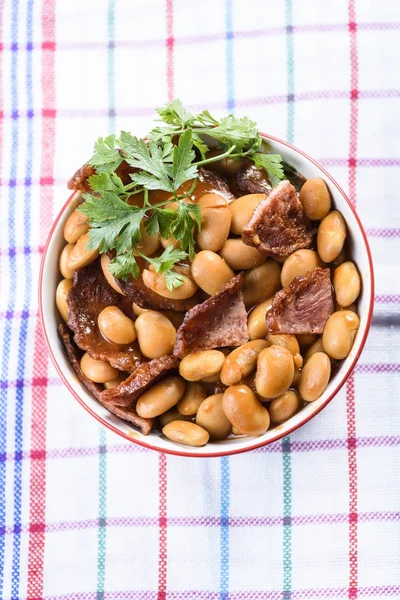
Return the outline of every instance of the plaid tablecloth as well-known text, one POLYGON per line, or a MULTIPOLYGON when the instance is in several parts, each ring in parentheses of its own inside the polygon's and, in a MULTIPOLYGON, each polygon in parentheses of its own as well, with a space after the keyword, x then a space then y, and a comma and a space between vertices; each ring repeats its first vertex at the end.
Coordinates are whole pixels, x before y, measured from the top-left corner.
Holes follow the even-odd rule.
POLYGON ((59 600, 226 600, 358 598, 400 598, 400 441, 399 362, 400 276, 399 271, 400 3, 396 0, 75 0, 0 0, 1 271, 0 345, 0 599, 59 600), (160 455, 125 442, 98 426, 64 389, 48 359, 38 319, 37 281, 42 249, 52 221, 67 197, 66 180, 89 155, 95 138, 123 128, 144 135, 154 114, 153 108, 178 95, 192 109, 207 107, 220 116, 230 111, 256 118, 262 130, 295 143, 326 166, 350 195, 367 229, 375 261, 377 290, 375 316, 367 347, 345 389, 320 415, 290 437, 259 451, 226 459, 193 460, 160 455))

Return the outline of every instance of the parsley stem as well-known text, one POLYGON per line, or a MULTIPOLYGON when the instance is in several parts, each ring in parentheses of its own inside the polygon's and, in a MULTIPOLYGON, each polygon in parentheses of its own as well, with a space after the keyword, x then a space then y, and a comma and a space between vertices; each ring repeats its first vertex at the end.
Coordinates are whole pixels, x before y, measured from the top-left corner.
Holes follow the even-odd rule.
POLYGON ((175 192, 175 197, 177 201, 183 200, 191 196, 197 184, 197 178, 195 178, 188 192, 181 196, 177 196, 175 192))
POLYGON ((234 144, 230 149, 223 153, 219 155, 211 157, 207 159, 193 163, 194 165, 199 166, 217 161, 225 158, 231 155, 234 156, 241 156, 244 154, 242 153, 238 153, 233 155, 232 152, 237 148, 234 144))

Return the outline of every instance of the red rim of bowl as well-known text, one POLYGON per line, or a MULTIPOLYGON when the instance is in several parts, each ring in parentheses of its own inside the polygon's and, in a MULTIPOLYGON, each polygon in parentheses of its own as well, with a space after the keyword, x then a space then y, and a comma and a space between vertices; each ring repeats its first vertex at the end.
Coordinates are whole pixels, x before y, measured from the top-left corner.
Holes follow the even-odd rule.
POLYGON ((128 441, 135 443, 151 450, 178 456, 201 458, 222 457, 251 451, 270 444, 290 434, 301 427, 325 408, 344 385, 358 361, 364 347, 370 329, 374 304, 374 275, 372 258, 367 237, 361 222, 351 202, 342 189, 327 171, 313 159, 303 152, 292 145, 273 136, 260 132, 263 137, 283 145, 297 153, 309 161, 321 170, 325 176, 344 198, 353 214, 361 232, 367 253, 371 280, 371 295, 369 301, 369 309, 366 327, 357 353, 347 371, 335 389, 317 410, 286 431, 277 433, 274 437, 262 442, 256 442, 249 447, 210 453, 201 454, 169 449, 161 449, 127 434, 110 424, 92 410, 73 389, 67 380, 53 353, 51 345, 48 338, 43 316, 42 295, 42 285, 44 266, 49 245, 58 223, 65 211, 69 206, 72 198, 76 191, 71 194, 59 213, 52 227, 43 250, 39 276, 39 314, 46 343, 53 363, 61 379, 75 399, 85 408, 87 412, 103 425, 128 441))

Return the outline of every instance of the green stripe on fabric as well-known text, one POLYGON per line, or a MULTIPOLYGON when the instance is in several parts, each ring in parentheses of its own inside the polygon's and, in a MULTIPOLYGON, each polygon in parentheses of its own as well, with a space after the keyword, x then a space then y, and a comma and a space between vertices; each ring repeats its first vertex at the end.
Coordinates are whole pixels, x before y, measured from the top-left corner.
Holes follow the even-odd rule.
MULTIPOLYGON (((290 438, 286 437, 282 441, 283 471, 283 582, 283 600, 290 600, 292 596, 292 527, 291 523, 292 501, 292 476, 291 453, 291 445, 290 438)), ((292 143, 294 138, 294 121, 295 117, 294 94, 294 56, 293 33, 293 13, 292 0, 285 0, 286 43, 287 49, 287 141, 292 143)))
POLYGON ((104 428, 102 427, 100 431, 99 460, 99 512, 98 535, 98 549, 97 568, 98 572, 97 577, 97 600, 104 600, 105 575, 106 549, 106 520, 107 498, 107 458, 106 433, 104 428))
MULTIPOLYGON (((97 600, 104 600, 105 594, 106 554, 107 530, 106 531, 107 515, 107 458, 106 431, 101 427, 99 437, 99 515, 97 561, 97 600)), ((107 71, 108 91, 108 101, 109 133, 115 133, 115 88, 114 75, 115 19, 115 0, 109 0, 107 16, 108 44, 108 67, 107 71)))

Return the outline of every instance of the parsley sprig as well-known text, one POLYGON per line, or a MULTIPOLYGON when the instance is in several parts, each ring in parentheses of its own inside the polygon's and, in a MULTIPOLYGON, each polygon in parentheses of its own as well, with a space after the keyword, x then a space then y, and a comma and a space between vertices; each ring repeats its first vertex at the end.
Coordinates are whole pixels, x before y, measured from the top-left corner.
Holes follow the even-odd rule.
POLYGON ((88 179, 94 194, 84 194, 85 201, 78 209, 89 218, 89 248, 99 249, 100 253, 114 251, 115 256, 110 263, 110 271, 117 278, 139 277, 140 270, 134 255, 141 256, 151 264, 156 272, 163 273, 169 289, 182 285, 184 278, 173 269, 176 264, 194 257, 195 245, 194 231, 201 228, 200 206, 185 201, 195 187, 200 166, 228 157, 235 159, 246 157, 265 170, 274 187, 284 176, 281 155, 267 153, 268 149, 258 132, 257 124, 246 116, 240 118, 230 115, 218 121, 206 110, 196 115, 186 110, 178 98, 165 107, 157 109, 158 119, 157 124, 149 133, 146 141, 122 131, 118 139, 113 135, 97 140, 89 163, 97 172, 88 179), (180 242, 180 250, 169 246, 159 257, 146 257, 140 252, 141 228, 143 223, 149 235, 159 234, 164 238, 172 237, 180 242), (148 192, 157 190, 168 192, 176 203, 176 208, 167 207, 171 199, 151 206, 148 199, 148 192), (124 160, 131 167, 130 182, 124 183, 118 173, 118 169, 124 160), (129 204, 129 198, 136 194, 143 194, 142 207, 129 204), (193 182, 188 193, 180 194, 180 188, 188 181, 193 182), (209 155, 209 148, 220 151, 209 155))

